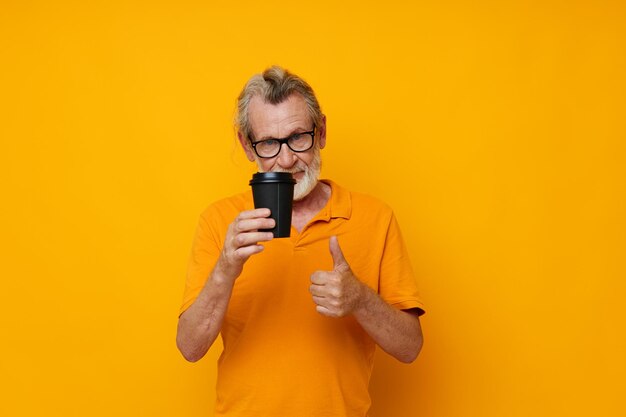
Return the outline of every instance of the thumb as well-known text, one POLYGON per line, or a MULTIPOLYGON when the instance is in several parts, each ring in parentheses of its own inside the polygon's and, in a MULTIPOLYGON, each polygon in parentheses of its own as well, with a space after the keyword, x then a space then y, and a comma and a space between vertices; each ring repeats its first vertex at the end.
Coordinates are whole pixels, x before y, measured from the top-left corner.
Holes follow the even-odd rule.
POLYGON ((334 269, 336 270, 340 268, 350 268, 347 262, 339 245, 338 240, 336 236, 331 236, 329 246, 333 261, 334 269))

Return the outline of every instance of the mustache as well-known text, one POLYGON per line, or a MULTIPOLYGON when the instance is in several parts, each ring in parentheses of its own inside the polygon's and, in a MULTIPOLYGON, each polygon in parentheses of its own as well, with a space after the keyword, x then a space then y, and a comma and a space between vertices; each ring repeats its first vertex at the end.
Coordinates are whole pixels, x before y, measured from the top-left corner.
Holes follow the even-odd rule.
POLYGON ((308 171, 309 167, 305 166, 296 166, 289 169, 278 168, 273 170, 272 171, 272 172, 289 173, 294 174, 300 172, 304 172, 306 173, 308 171))

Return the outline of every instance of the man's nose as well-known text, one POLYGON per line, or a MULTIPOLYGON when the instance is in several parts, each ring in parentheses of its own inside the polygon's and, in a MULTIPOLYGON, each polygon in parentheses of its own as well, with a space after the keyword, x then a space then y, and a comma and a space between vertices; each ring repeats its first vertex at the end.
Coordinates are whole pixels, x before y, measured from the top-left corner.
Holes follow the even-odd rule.
POLYGON ((281 144, 281 148, 277 158, 277 162, 280 167, 286 169, 291 168, 296 162, 297 158, 294 152, 288 147, 286 143, 281 144))

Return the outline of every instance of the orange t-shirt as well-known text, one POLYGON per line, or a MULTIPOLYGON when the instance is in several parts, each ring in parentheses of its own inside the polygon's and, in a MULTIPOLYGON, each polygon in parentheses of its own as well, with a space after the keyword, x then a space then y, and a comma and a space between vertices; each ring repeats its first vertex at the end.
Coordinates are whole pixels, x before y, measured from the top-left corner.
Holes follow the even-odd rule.
MULTIPOLYGON (((424 311, 406 250, 395 218, 390 208, 374 198, 347 190, 330 181, 323 180, 331 186, 331 197, 326 205, 299 234, 293 227, 290 238, 275 239, 265 243, 265 250, 249 259, 235 284, 221 332, 224 348, 218 363, 216 416, 300 416, 365 417, 371 404, 368 388, 373 362, 375 343, 353 317, 329 318, 317 313, 309 288, 311 274, 317 270, 333 270, 333 261, 329 249, 329 237, 336 235, 344 255, 356 277, 376 291, 387 303, 398 309, 419 309, 420 313, 424 311)), ((193 246, 181 313, 193 303, 204 285, 220 253, 228 226, 241 211, 254 208, 250 191, 217 202, 206 209, 201 216, 193 246)))

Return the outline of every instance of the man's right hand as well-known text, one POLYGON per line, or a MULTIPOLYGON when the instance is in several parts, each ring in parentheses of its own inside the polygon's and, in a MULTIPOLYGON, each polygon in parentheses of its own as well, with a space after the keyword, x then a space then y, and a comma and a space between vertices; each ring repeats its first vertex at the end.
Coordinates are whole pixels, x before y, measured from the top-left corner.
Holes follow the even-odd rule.
POLYGON ((266 208, 242 211, 233 222, 229 225, 221 254, 217 262, 215 269, 219 271, 219 275, 227 279, 234 281, 242 272, 243 266, 250 256, 262 251, 264 247, 258 242, 270 241, 273 237, 272 232, 260 232, 259 229, 272 229, 275 225, 275 221, 270 218, 270 210, 266 208))

